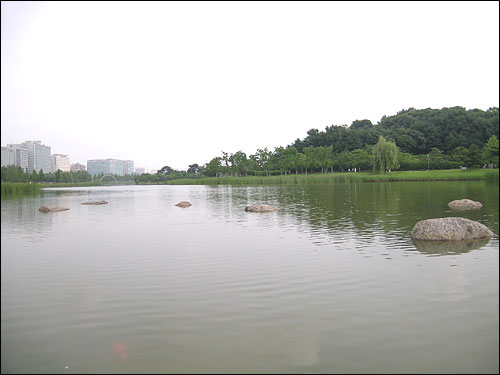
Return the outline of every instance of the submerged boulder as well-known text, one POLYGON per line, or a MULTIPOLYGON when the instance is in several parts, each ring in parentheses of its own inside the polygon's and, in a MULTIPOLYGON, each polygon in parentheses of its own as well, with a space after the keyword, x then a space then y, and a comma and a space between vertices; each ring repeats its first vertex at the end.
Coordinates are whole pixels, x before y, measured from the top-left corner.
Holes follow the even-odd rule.
POLYGON ((449 241, 477 239, 484 238, 490 238, 496 236, 486 226, 478 222, 460 217, 448 217, 444 218, 440 218, 424 220, 417 223, 412 230, 410 235, 413 240, 445 240, 449 241))
POLYGON ((280 209, 276 207, 271 205, 263 204, 264 205, 259 205, 247 206, 245 209, 246 212, 272 212, 277 210, 280 209))
POLYGON ((82 205, 97 205, 108 204, 108 202, 106 201, 90 201, 88 202, 84 202, 80 204, 82 205))
POLYGON ((180 208, 185 208, 193 205, 190 202, 186 201, 182 201, 178 203, 174 206, 182 207, 180 208))
POLYGON ((479 202, 467 199, 462 199, 460 200, 455 200, 448 203, 448 207, 459 210, 476 209, 482 208, 482 204, 479 202))
POLYGON ((52 206, 43 206, 39 208, 39 211, 43 213, 53 212, 57 212, 62 211, 69 210, 69 208, 60 207, 52 206))

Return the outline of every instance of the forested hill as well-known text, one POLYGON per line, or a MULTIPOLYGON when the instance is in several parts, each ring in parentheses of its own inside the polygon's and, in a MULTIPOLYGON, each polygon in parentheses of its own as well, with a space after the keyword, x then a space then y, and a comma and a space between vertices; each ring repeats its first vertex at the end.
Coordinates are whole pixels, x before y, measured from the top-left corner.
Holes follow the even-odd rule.
POLYGON ((428 108, 419 110, 412 108, 400 111, 394 116, 385 116, 375 125, 369 120, 355 120, 350 127, 337 125, 327 126, 324 132, 317 129, 310 129, 303 140, 297 139, 293 144, 300 153, 307 146, 328 146, 333 145, 334 152, 351 151, 376 144, 380 135, 395 142, 401 152, 410 153, 415 155, 429 153, 433 147, 448 155, 457 147, 469 148, 473 144, 482 148, 492 135, 499 136, 499 107, 494 107, 485 111, 477 109, 467 110, 462 107, 454 107, 450 108, 434 109, 428 108))

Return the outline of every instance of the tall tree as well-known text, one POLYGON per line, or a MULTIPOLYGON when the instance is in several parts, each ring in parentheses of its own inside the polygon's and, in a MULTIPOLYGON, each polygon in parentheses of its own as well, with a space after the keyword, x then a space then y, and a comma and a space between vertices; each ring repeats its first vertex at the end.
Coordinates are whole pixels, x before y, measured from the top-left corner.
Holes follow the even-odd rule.
POLYGON ((392 142, 387 140, 383 137, 379 135, 379 140, 377 144, 373 147, 373 170, 376 172, 385 174, 389 169, 395 169, 399 168, 398 157, 398 153, 396 145, 392 142))
POLYGON ((213 176, 218 177, 220 172, 222 171, 222 167, 221 163, 222 161, 221 157, 214 157, 206 166, 206 174, 209 176, 213 176))
POLYGON ((194 163, 194 164, 188 166, 188 168, 187 173, 192 174, 193 174, 197 175, 199 171, 200 168, 198 164, 194 163))
POLYGON ((165 166, 156 172, 159 174, 168 175, 174 172, 173 168, 172 168, 169 166, 165 166))
POLYGON ((497 137, 493 135, 488 140, 484 147, 483 155, 486 162, 498 166, 499 160, 499 141, 497 137))
POLYGON ((480 166, 481 164, 481 152, 479 148, 476 144, 472 144, 469 149, 467 154, 465 163, 468 168, 476 168, 480 166))

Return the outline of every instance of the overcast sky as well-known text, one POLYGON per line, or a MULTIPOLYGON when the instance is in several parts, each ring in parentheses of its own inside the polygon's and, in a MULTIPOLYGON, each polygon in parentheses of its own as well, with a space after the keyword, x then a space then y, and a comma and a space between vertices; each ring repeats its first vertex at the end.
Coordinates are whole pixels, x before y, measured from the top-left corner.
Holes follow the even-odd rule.
POLYGON ((158 169, 165 165, 185 170, 191 163, 205 164, 223 151, 231 153, 241 150, 250 155, 259 148, 287 146, 313 128, 322 130, 331 125, 350 125, 354 120, 369 119, 375 124, 385 115, 395 115, 398 111, 412 107, 419 109, 462 106, 468 109, 499 106, 499 2, 233 2, 17 2, 1 1, 1 145, 38 139, 52 148, 52 153, 69 154, 71 162, 85 163, 89 159, 110 158, 134 160, 136 167, 158 169))

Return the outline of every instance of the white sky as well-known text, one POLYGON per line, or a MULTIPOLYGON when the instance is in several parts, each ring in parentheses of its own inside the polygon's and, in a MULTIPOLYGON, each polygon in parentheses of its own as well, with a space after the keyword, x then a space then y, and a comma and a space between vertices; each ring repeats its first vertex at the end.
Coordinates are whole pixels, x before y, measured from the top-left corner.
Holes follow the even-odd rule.
POLYGON ((285 146, 304 136, 311 127, 321 130, 330 125, 350 124, 357 119, 369 119, 375 124, 385 115, 393 115, 406 108, 438 108, 458 106, 483 109, 499 105, 499 2, 212 2, 1 2, 1 145, 39 139, 55 153, 69 154, 71 163, 100 158, 132 159, 137 167, 158 169, 165 165, 184 170, 192 163, 204 164, 223 151, 231 153, 241 150, 250 155, 259 148, 285 146))

